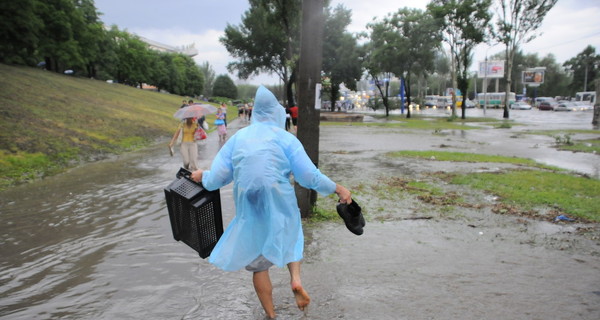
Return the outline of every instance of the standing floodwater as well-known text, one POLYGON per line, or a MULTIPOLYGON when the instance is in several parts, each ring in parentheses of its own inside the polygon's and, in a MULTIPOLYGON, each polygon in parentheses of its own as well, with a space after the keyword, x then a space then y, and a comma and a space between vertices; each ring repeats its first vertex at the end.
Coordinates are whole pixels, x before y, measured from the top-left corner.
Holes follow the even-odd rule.
MULTIPOLYGON (((213 267, 182 243, 173 241, 162 188, 173 180, 181 162, 178 157, 171 158, 162 145, 70 170, 66 173, 0 193, 0 319, 263 319, 262 310, 251 285, 251 273, 244 271, 226 273, 213 267)), ((348 232, 341 221, 305 226, 306 246, 303 268, 303 283, 313 299, 306 317, 296 309, 286 269, 272 268, 275 303, 280 319, 600 319, 600 246, 597 240, 578 237, 574 226, 534 222, 519 225, 512 216, 491 215, 487 209, 465 209, 451 219, 409 220, 404 217, 421 209, 402 197, 391 207, 379 208, 374 205, 365 208, 367 221, 364 235, 358 237, 348 232)), ((390 133, 378 128, 340 128, 323 126, 321 130, 321 168, 335 179, 368 182, 384 169, 387 175, 409 175, 413 165, 393 165, 379 155, 387 150, 395 150, 406 144, 433 148, 443 143, 463 149, 470 145, 463 140, 478 137, 497 137, 494 132, 483 130, 434 138, 429 134, 390 133)), ((207 168, 219 145, 214 134, 199 145, 200 167, 207 168)), ((514 145, 524 148, 520 152, 554 153, 547 145, 552 138, 539 139, 537 148, 523 136, 514 145)), ((221 190, 225 226, 232 219, 233 206, 231 186, 221 190)), ((241 123, 236 120, 228 126, 232 134, 241 123)), ((370 203, 364 199, 357 193, 359 203, 370 203)), ((484 152, 489 144, 479 144, 479 148, 484 152)), ((563 113, 565 117, 581 115, 563 113)))

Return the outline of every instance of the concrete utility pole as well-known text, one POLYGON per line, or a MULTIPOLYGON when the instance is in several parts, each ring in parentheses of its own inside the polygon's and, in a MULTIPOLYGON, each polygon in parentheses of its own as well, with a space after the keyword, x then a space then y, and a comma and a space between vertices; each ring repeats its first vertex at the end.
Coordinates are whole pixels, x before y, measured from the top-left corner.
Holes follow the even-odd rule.
MULTIPOLYGON (((302 6, 302 20, 301 43, 298 84, 298 109, 299 107, 297 137, 302 143, 308 155, 315 165, 318 166, 319 146, 319 127, 320 105, 316 106, 316 89, 321 80, 324 16, 323 12, 324 6, 324 0, 304 0, 302 6)), ((308 217, 312 212, 317 196, 315 191, 305 189, 296 184, 295 190, 302 218, 308 217)))
POLYGON ((597 127, 600 126, 600 103, 598 99, 599 96, 600 98, 600 80, 595 80, 595 86, 596 96, 593 108, 593 115, 592 124, 597 127))

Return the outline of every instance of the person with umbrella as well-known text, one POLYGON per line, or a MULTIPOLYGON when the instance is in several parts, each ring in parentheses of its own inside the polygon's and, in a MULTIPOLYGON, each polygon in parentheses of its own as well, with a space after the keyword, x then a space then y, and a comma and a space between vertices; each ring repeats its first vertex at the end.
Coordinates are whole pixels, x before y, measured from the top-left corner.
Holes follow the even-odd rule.
POLYGON ((180 149, 182 155, 184 168, 191 171, 197 170, 198 148, 195 137, 195 133, 199 128, 198 122, 195 120, 202 117, 206 114, 216 112, 217 108, 207 104, 192 104, 188 106, 180 109, 174 114, 174 117, 182 121, 178 127, 169 144, 169 150, 173 156, 173 147, 180 134, 182 137, 180 149))
POLYGON ((198 147, 195 140, 194 134, 198 128, 198 124, 195 120, 195 118, 189 117, 191 118, 186 118, 181 122, 176 131, 172 139, 169 144, 169 148, 172 156, 173 154, 173 145, 177 140, 180 134, 182 135, 180 150, 183 160, 183 167, 188 170, 192 171, 197 169, 198 147))

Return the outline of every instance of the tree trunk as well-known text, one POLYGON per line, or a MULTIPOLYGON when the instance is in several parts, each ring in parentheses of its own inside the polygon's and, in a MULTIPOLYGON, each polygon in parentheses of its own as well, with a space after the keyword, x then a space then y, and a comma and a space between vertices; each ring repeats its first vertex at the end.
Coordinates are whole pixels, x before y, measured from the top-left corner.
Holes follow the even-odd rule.
POLYGON ((456 117, 456 93, 455 91, 457 87, 457 60, 454 54, 452 52, 451 57, 452 55, 451 67, 452 87, 452 92, 451 96, 452 104, 451 110, 452 108, 452 118, 456 117))
POLYGON ((292 69, 292 72, 288 81, 285 89, 286 91, 287 103, 289 107, 296 105, 296 100, 294 96, 294 94, 293 87, 296 81, 296 71, 292 69))
POLYGON ((507 66, 505 74, 506 81, 505 94, 504 109, 503 118, 508 120, 509 116, 509 95, 511 91, 511 82, 512 82, 511 78, 512 66, 514 54, 514 49, 510 50, 511 49, 507 49, 507 55, 506 53, 507 61, 507 66))
MULTIPOLYGON (((316 89, 317 85, 321 80, 323 27, 324 21, 323 11, 324 5, 324 0, 304 0, 302 4, 302 22, 301 45, 298 82, 299 100, 298 128, 297 135, 311 160, 318 168, 319 142, 319 120, 320 110, 315 105, 316 89)), ((312 212, 316 199, 316 191, 306 189, 296 184, 295 189, 299 207, 302 217, 308 217, 312 212)))
MULTIPOLYGON (((339 95, 339 84, 335 83, 337 82, 332 81, 331 84, 331 88, 330 93, 331 91, 331 96, 330 98, 333 106, 338 99, 339 95)), ((333 109, 332 111, 334 111, 333 109)))

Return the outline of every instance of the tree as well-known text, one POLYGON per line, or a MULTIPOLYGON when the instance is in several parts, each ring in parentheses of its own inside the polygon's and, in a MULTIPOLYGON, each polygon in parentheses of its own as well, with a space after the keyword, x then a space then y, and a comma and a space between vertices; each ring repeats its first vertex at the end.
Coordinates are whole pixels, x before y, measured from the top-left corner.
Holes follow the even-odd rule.
POLYGON ((332 103, 336 102, 339 95, 339 90, 340 84, 344 83, 347 88, 356 91, 356 84, 362 74, 362 54, 355 37, 349 33, 344 31, 351 22, 351 11, 343 7, 343 5, 338 5, 332 12, 330 8, 326 6, 325 13, 324 38, 323 45, 323 75, 329 79, 329 84, 324 87, 324 91, 329 91, 332 103))
POLYGON ((97 77, 97 67, 98 63, 101 59, 100 39, 104 36, 105 31, 103 25, 99 19, 97 9, 95 8, 93 0, 74 0, 76 8, 75 14, 77 18, 73 20, 78 24, 73 26, 74 32, 74 38, 78 43, 80 49, 81 59, 83 64, 80 68, 84 69, 88 77, 97 77))
POLYGON ((228 71, 237 70, 239 78, 246 79, 253 75, 257 75, 264 72, 277 74, 286 88, 286 99, 289 105, 295 104, 292 87, 294 83, 297 67, 299 47, 299 36, 300 12, 301 0, 249 0, 251 6, 243 15, 241 25, 237 26, 227 25, 224 36, 219 39, 230 54, 238 60, 228 64, 228 71))
POLYGON ((200 68, 191 57, 185 55, 181 55, 184 61, 184 73, 185 85, 184 94, 191 96, 198 96, 202 93, 204 85, 204 76, 202 71, 200 68))
POLYGON ((225 75, 219 75, 215 80, 213 88, 213 96, 226 97, 232 99, 237 99, 237 87, 229 76, 225 75))
POLYGON ((434 24, 430 14, 418 9, 404 8, 393 14, 389 14, 380 22, 373 22, 366 27, 370 29, 370 42, 366 44, 365 67, 378 89, 388 117, 391 106, 389 99, 389 89, 391 78, 395 75, 407 84, 408 103, 410 103, 410 81, 406 82, 406 79, 410 79, 412 73, 422 73, 428 70, 432 69, 436 51, 440 44, 439 28, 434 24))
POLYGON ((565 62, 564 66, 573 72, 573 79, 570 88, 573 92, 586 91, 593 86, 591 86, 592 81, 598 76, 598 68, 600 68, 600 55, 596 54, 596 49, 589 44, 581 53, 565 62))
POLYGON ((43 27, 43 23, 35 11, 35 7, 37 0, 24 0, 20 1, 0 1, 0 62, 5 63, 10 63, 36 65, 39 61, 35 54, 36 49, 39 43, 39 30, 43 27))
POLYGON ((148 66, 151 61, 148 46, 136 36, 132 35, 127 32, 120 31, 115 34, 117 36, 116 41, 116 52, 117 60, 116 73, 115 75, 118 82, 134 86, 140 85, 140 89, 142 83, 147 82, 150 77, 150 74, 148 66))
POLYGON ((167 66, 167 57, 168 53, 160 52, 153 52, 150 57, 149 62, 150 75, 149 76, 149 83, 157 87, 157 91, 165 90, 169 91, 168 87, 169 85, 169 70, 167 66))
POLYGON ((43 23, 43 27, 39 30, 38 35, 39 43, 37 50, 45 62, 45 69, 53 71, 60 72, 74 67, 83 65, 83 61, 81 55, 81 49, 75 37, 75 28, 82 25, 81 15, 77 15, 75 6, 73 0, 50 0, 46 1, 38 1, 35 6, 34 10, 43 23))
POLYGON ((469 75, 468 70, 472 63, 474 47, 485 40, 487 34, 486 29, 491 17, 488 11, 491 4, 491 0, 466 0, 462 1, 450 0, 433 0, 428 6, 428 8, 441 25, 444 32, 444 40, 450 47, 453 84, 452 97, 452 116, 456 117, 456 93, 454 89, 457 88, 462 92, 462 119, 465 119, 466 102, 469 82, 469 75))
POLYGON ((204 89, 202 93, 205 97, 211 97, 212 95, 212 90, 214 83, 216 75, 214 70, 208 61, 205 61, 204 63, 200 65, 200 69, 202 72, 204 76, 205 86, 204 84, 204 89))
MULTIPOLYGON (((545 16, 558 0, 498 0, 500 5, 499 14, 494 35, 497 40, 505 45, 505 57, 507 64, 505 71, 506 83, 506 94, 505 101, 508 101, 512 80, 510 77, 512 71, 514 55, 518 48, 534 39, 538 35, 534 33, 541 25, 545 16)), ((504 104, 504 118, 509 118, 508 103, 504 104)))

